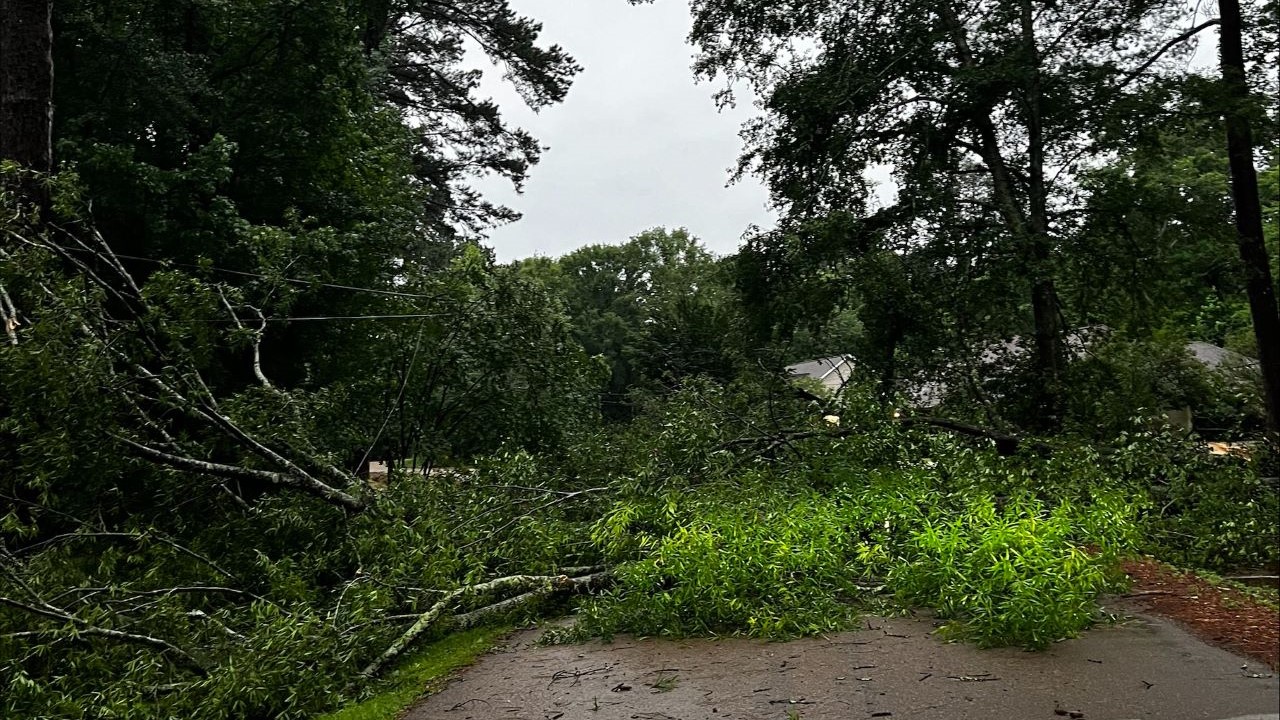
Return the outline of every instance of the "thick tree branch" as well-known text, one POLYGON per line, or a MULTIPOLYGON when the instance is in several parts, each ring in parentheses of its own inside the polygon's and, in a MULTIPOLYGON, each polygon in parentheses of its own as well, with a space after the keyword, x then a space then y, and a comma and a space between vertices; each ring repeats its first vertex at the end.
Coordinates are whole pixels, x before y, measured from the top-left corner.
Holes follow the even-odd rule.
POLYGON ((1202 23, 1169 40, 1155 53, 1137 68, 1127 73, 1122 77, 1117 89, 1125 87, 1149 68, 1171 49, 1177 45, 1185 42, 1203 30, 1221 24, 1221 19, 1213 18, 1202 23))
POLYGON ((498 578, 475 585, 462 587, 449 592, 440 600, 419 616, 415 623, 409 628, 386 650, 361 671, 362 676, 373 677, 389 662, 398 656, 437 622, 458 603, 466 598, 493 592, 524 590, 525 594, 463 616, 473 623, 487 615, 501 611, 492 608, 500 606, 508 610, 524 602, 558 592, 585 589, 597 586, 605 580, 605 572, 574 578, 563 575, 555 576, 517 575, 498 578), (484 611, 482 615, 475 614, 484 611))

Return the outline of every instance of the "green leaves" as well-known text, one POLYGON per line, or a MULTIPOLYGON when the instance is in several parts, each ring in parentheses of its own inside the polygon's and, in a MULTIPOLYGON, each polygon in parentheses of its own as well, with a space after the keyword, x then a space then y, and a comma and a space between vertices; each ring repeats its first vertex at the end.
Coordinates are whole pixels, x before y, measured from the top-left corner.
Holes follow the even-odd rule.
POLYGON ((724 268, 685 229, 669 230, 657 228, 638 234, 622 245, 585 246, 554 261, 536 258, 518 263, 519 271, 562 297, 573 325, 574 337, 590 355, 600 355, 609 365, 610 375, 601 399, 604 412, 611 420, 633 416, 636 402, 631 393, 638 391, 661 392, 694 376, 703 375, 726 381, 737 373, 741 352, 736 331, 741 321, 737 302, 724 268))
POLYGON ((849 550, 837 507, 810 493, 763 492, 752 497, 724 487, 703 487, 677 504, 651 503, 639 507, 624 504, 614 509, 595 536, 608 555, 623 560, 638 551, 640 558, 618 566, 617 587, 601 599, 587 601, 581 610, 583 632, 608 635, 618 632, 671 635, 741 633, 770 637, 807 634, 838 628, 851 618, 853 609, 841 601, 858 593, 856 568, 845 566, 849 550), (637 534, 634 544, 616 542, 624 522, 637 534))
MULTIPOLYGON (((1100 553, 1085 550, 1085 543, 1098 539, 1079 532, 1081 527, 1097 526, 1090 508, 1076 509, 1065 503, 1050 511, 1032 497, 1025 495, 1007 499, 999 511, 991 497, 975 497, 955 519, 928 522, 909 542, 901 563, 889 570, 889 583, 905 601, 935 608, 941 617, 959 621, 953 630, 984 645, 1020 645, 1038 650, 1061 638, 1072 637, 1093 622, 1096 612, 1093 598, 1112 587, 1115 553, 1124 547, 1108 543, 1100 553)), ((1132 527, 1135 517, 1131 507, 1126 516, 1107 515, 1111 531, 1123 533, 1125 524, 1132 527)))
POLYGON ((611 635, 620 632, 669 635, 739 633, 772 637, 814 633, 845 626, 860 610, 884 606, 876 591, 896 594, 902 602, 935 608, 941 616, 956 620, 959 632, 983 644, 1040 647, 1077 633, 1094 621, 1096 596, 1114 586, 1113 569, 1117 554, 1131 547, 1137 536, 1138 506, 1107 488, 1112 482, 1084 457, 1070 467, 1085 493, 1068 484, 1053 486, 1049 468, 1037 468, 1033 476, 993 455, 960 453, 936 445, 933 467, 869 468, 839 451, 819 460, 824 478, 838 472, 833 488, 821 494, 810 488, 814 475, 794 465, 769 474, 707 484, 669 497, 621 501, 597 524, 593 539, 606 557, 619 562, 616 588, 582 606, 582 633, 611 635))

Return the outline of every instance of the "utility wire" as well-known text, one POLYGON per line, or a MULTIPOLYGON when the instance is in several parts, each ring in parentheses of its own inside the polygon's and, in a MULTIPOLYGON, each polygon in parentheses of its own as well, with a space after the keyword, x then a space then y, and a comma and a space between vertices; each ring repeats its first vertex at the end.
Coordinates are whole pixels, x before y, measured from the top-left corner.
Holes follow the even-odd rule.
POLYGON ((136 261, 153 263, 159 265, 211 271, 240 276, 271 280, 277 280, 289 283, 311 287, 321 287, 368 293, 387 296, 424 299, 439 299, 445 296, 378 289, 315 281, 297 278, 277 278, 263 274, 217 267, 171 261, 118 253, 114 253, 117 257, 136 261))
MULTIPOLYGON (((239 276, 270 280, 277 280, 312 287, 322 287, 398 297, 435 300, 446 299, 448 295, 429 295, 320 282, 296 278, 277 278, 262 274, 217 267, 178 262, 118 253, 113 253, 116 257, 161 265, 219 272, 239 276)), ((346 320, 419 319, 450 317, 457 313, 410 313, 408 314, 382 314, 327 316, 269 317, 263 319, 269 323, 313 321, 346 320)), ((234 318, 206 318, 204 319, 187 319, 191 322, 218 323, 234 323, 234 318)), ((72 251, 86 252, 78 248, 68 248, 72 251)), ((479 302, 478 298, 467 304, 479 302)))
MULTIPOLYGON (((267 322, 286 322, 309 321, 344 320, 404 319, 418 319, 442 317, 450 317, 457 313, 420 313, 418 314, 386 314, 364 315, 324 316, 278 317, 267 317, 263 319, 267 322)), ((214 318, 212 319, 195 319, 190 321, 198 322, 221 323, 225 322, 229 323, 236 322, 230 318, 214 318)))

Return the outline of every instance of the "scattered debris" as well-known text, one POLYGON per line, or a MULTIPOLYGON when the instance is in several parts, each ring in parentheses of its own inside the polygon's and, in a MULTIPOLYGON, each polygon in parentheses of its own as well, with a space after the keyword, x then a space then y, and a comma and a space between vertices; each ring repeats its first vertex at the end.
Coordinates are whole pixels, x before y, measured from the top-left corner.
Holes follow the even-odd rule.
POLYGON ((971 675, 946 676, 949 679, 965 682, 987 682, 1000 680, 1001 678, 992 676, 988 673, 983 674, 971 675))
POLYGON ((678 679, 675 675, 665 676, 660 675, 656 681, 650 685, 653 693, 668 692, 674 689, 678 686, 678 679))
POLYGON ((595 674, 609 671, 615 666, 611 664, 585 670, 561 670, 556 672, 552 675, 547 687, 549 688, 557 682, 570 677, 574 679, 573 685, 577 685, 581 682, 581 678, 595 674))

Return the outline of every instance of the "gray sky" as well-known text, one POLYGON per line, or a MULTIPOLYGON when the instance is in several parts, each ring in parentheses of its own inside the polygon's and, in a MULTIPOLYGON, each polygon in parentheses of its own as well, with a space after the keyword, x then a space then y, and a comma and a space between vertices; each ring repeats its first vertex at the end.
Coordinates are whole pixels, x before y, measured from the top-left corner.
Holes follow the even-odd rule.
MULTIPOLYGON (((719 85, 695 82, 690 68, 694 50, 684 42, 690 27, 687 0, 657 0, 651 5, 631 6, 624 0, 510 0, 514 11, 543 23, 542 43, 562 45, 583 66, 565 102, 534 114, 501 78, 501 70, 486 68, 483 91, 497 101, 508 121, 531 132, 548 150, 532 170, 523 194, 517 195, 505 181, 488 177, 476 183, 489 199, 523 212, 522 220, 491 230, 489 244, 502 262, 533 255, 556 256, 590 243, 620 243, 651 226, 686 227, 716 254, 734 253, 744 232, 752 223, 769 229, 776 217, 767 207, 767 192, 753 176, 727 187, 729 172, 740 152, 739 126, 757 111, 748 101, 720 112, 711 97, 719 85)), ((1217 46, 1215 35, 1205 32, 1192 65, 1212 65, 1217 46)), ((868 176, 880 184, 877 196, 882 203, 891 201, 893 188, 887 167, 877 167, 868 176)))
POLYGON ((686 227, 719 255, 734 251, 749 224, 772 227, 775 216, 766 208, 767 193, 753 177, 726 188, 729 172, 740 152, 739 125, 755 111, 749 104, 719 112, 711 97, 717 86, 709 83, 695 84, 690 68, 694 50, 684 42, 691 25, 685 0, 659 0, 651 5, 631 6, 624 0, 511 0, 515 11, 544 23, 543 42, 562 45, 583 66, 565 102, 534 114, 501 79, 500 71, 487 71, 483 90, 495 98, 510 122, 528 130, 548 149, 530 175, 522 195, 515 194, 508 183, 488 178, 478 184, 490 199, 511 206, 525 215, 519 222, 491 230, 490 243, 501 262, 537 254, 556 256, 586 244, 621 242, 651 226, 686 227))

